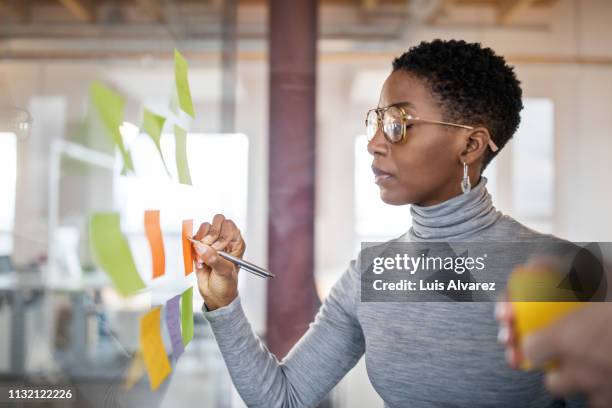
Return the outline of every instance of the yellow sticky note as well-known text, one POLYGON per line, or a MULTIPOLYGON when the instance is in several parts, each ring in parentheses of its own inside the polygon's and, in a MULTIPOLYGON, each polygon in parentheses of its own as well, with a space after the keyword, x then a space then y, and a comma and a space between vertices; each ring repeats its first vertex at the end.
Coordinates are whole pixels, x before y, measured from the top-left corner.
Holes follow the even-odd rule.
POLYGON ((98 81, 94 81, 90 86, 90 97, 92 105, 97 113, 107 134, 108 134, 112 141, 118 148, 122 156, 124 164, 122 175, 130 171, 134 171, 133 161, 130 153, 124 145, 122 136, 119 129, 123 121, 123 116, 125 101, 123 97, 104 84, 98 81))
POLYGON ((187 135, 186 131, 179 126, 175 125, 174 127, 175 143, 175 151, 177 170, 179 181, 182 184, 192 185, 189 167, 187 157, 187 135))
POLYGON ((180 52, 175 49, 174 54, 175 82, 176 90, 176 94, 178 101, 178 107, 183 111, 192 117, 196 117, 195 116, 188 78, 188 66, 187 62, 180 52))
POLYGON ((141 317, 140 324, 140 345, 143 355, 144 361, 152 390, 156 390, 165 379, 171 373, 171 366, 162 341, 161 332, 161 307, 156 307, 141 317))
POLYGON ((124 296, 130 295, 145 287, 145 285, 136 268, 127 240, 120 230, 120 217, 118 213, 111 212, 107 213, 93 213, 89 220, 89 235, 93 256, 96 262, 108 275, 119 292, 124 296))
MULTIPOLYGON (((512 272, 508 285, 508 296, 512 304, 514 315, 514 327, 518 344, 521 344, 524 338, 535 331, 542 329, 553 323, 568 313, 584 306, 587 303, 577 301, 574 293, 560 287, 561 277, 556 271, 539 267, 519 267, 512 272)), ((521 369, 528 370, 536 368, 524 358, 521 364, 521 369)), ((555 362, 551 362, 546 368, 553 368, 555 362)))

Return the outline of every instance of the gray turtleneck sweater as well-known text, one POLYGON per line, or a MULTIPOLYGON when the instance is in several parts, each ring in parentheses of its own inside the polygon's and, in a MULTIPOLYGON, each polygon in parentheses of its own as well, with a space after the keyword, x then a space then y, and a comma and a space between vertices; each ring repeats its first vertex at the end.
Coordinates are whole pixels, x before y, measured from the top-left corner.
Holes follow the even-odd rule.
MULTIPOLYGON (((203 311, 210 324, 233 381, 242 398, 249 407, 315 407, 364 354, 369 378, 387 407, 542 407, 559 406, 543 388, 541 374, 515 371, 506 366, 503 349, 496 341, 497 327, 491 302, 469 303, 441 302, 360 302, 360 275, 362 271, 358 261, 353 259, 343 275, 334 286, 308 330, 281 362, 269 352, 252 330, 242 310, 239 296, 228 306, 212 311, 203 311)), ((413 227, 397 240, 411 242, 434 241, 518 241, 536 239, 543 237, 496 210, 486 189, 486 178, 468 193, 430 207, 411 206, 413 227)))

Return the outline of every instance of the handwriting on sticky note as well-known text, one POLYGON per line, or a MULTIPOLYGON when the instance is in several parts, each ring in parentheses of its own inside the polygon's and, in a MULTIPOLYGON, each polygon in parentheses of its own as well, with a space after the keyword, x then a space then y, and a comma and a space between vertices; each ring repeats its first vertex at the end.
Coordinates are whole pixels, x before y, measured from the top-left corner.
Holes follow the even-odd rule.
POLYGON ((193 311, 193 287, 191 287, 183 292, 181 296, 181 315, 182 335, 183 345, 186 346, 192 339, 194 334, 193 311))
POLYGON ((143 119, 141 128, 141 132, 145 133, 151 138, 155 145, 157 149, 168 176, 170 173, 161 149, 161 138, 162 132, 166 119, 165 117, 156 114, 152 112, 147 109, 144 109, 143 114, 143 119))
POLYGON ((120 218, 119 213, 95 213, 90 216, 89 223, 89 234, 90 242, 94 258, 98 265, 106 272, 121 295, 128 296, 145 287, 144 283, 137 270, 127 241, 120 229, 120 218))
POLYGON ((123 97, 99 81, 94 81, 90 87, 90 96, 91 102, 100 119, 105 130, 114 144, 118 147, 123 159, 123 167, 122 174, 134 171, 133 161, 130 153, 123 143, 123 139, 119 129, 123 121, 123 117, 125 102, 123 97))
POLYGON ((150 246, 152 259, 153 279, 165 274, 165 255, 163 239, 160 223, 160 214, 159 210, 146 210, 144 217, 145 232, 150 246))
POLYGON ((155 391, 168 375, 171 371, 171 366, 162 341, 161 332, 161 307, 156 307, 141 317, 140 324, 140 345, 149 378, 151 389, 155 391))
POLYGON ((176 90, 176 95, 178 99, 178 107, 183 111, 192 117, 196 117, 195 116, 188 78, 188 63, 179 51, 175 49, 174 56, 175 82, 176 90))
POLYGON ((167 301, 165 311, 166 309, 166 323, 171 340, 172 350, 172 354, 174 361, 177 361, 184 351, 184 348, 181 331, 180 310, 180 305, 181 295, 177 295, 167 301))
POLYGON ((175 151, 177 170, 179 181, 182 184, 192 185, 187 156, 187 135, 186 131, 179 126, 175 125, 174 127, 175 143, 175 151))
POLYGON ((194 266, 192 247, 191 243, 189 240, 193 234, 193 220, 184 220, 182 223, 182 246, 183 252, 184 270, 186 276, 193 272, 194 266))

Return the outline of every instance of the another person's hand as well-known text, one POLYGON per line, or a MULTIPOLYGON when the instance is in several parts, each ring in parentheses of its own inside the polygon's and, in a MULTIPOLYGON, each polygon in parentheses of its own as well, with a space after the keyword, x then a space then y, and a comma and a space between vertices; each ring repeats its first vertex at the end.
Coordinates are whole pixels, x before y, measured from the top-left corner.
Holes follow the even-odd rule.
POLYGON ((196 267, 196 273, 199 291, 204 299, 208 310, 213 310, 228 305, 238 296, 238 267, 231 262, 219 256, 217 252, 221 250, 239 258, 243 256, 246 246, 239 230, 232 220, 226 219, 222 214, 218 214, 213 217, 212 223, 202 223, 197 233, 193 238, 199 242, 192 245, 196 267))
POLYGON ((500 339, 507 347, 507 360, 510 366, 516 368, 523 357, 539 368, 554 359, 558 363, 558 367, 546 373, 545 382, 547 388, 553 395, 566 397, 576 394, 584 395, 592 407, 612 407, 612 303, 594 303, 569 314, 548 327, 526 337, 522 345, 518 345, 512 328, 513 318, 511 303, 501 301, 497 306, 497 317, 500 322, 500 339))

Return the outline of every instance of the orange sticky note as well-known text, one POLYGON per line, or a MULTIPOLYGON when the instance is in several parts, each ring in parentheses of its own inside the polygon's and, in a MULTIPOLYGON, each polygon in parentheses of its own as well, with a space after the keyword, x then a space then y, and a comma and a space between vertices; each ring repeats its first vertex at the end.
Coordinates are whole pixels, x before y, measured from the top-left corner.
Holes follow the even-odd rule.
POLYGON ((157 307, 152 310, 141 317, 140 324, 140 345, 148 375, 150 384, 152 390, 156 390, 164 380, 171 372, 171 366, 162 341, 161 332, 161 307, 157 307))
POLYGON ((165 255, 162 232, 160 225, 160 214, 159 210, 146 210, 144 218, 145 230, 148 241, 151 249, 153 270, 153 278, 156 278, 165 274, 165 255))
POLYGON ((183 220, 182 225, 182 242, 184 265, 185 275, 188 275, 193 272, 193 257, 191 243, 188 239, 192 237, 193 231, 193 220, 183 220))

